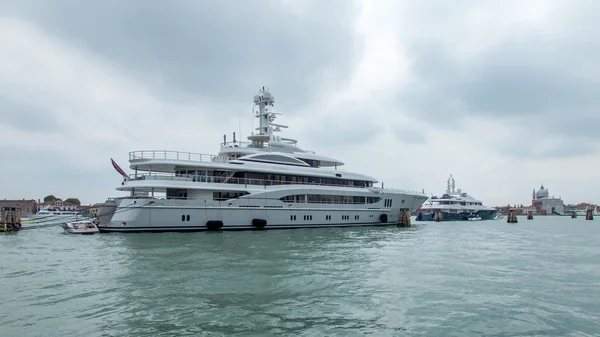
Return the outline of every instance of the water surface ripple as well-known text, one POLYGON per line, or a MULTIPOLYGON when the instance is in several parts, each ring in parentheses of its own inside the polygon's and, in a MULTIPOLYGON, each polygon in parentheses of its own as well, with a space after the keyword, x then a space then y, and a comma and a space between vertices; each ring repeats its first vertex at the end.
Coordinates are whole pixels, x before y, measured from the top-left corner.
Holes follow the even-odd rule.
POLYGON ((0 336, 217 336, 228 335, 251 336, 285 335, 306 336, 403 336, 412 335, 447 336, 600 336, 600 222, 562 217, 539 217, 532 221, 521 219, 517 225, 504 222, 418 223, 411 228, 342 228, 210 233, 105 234, 90 236, 65 235, 56 227, 0 235, 0 245, 5 257, 1 260, 0 336))

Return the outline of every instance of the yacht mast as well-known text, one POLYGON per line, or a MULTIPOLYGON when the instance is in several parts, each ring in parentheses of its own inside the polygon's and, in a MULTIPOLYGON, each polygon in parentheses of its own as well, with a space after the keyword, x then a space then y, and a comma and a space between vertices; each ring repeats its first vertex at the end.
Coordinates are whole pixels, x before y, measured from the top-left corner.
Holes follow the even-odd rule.
POLYGON ((255 117, 259 119, 259 127, 254 129, 258 131, 258 134, 254 134, 248 137, 248 139, 256 143, 264 143, 270 141, 281 142, 281 138, 273 134, 282 130, 279 128, 286 128, 289 126, 272 123, 276 119, 276 115, 282 114, 274 111, 274 96, 270 93, 268 89, 263 86, 259 91, 259 94, 254 96, 254 104, 259 108, 257 112, 255 109, 255 117))

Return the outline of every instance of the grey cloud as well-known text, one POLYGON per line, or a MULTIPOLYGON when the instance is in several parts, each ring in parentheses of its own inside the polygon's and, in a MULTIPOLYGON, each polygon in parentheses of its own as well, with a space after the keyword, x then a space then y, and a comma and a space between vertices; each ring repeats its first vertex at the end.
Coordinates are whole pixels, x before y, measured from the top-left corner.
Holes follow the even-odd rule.
MULTIPOLYGON (((570 62, 565 62, 557 68, 557 60, 567 60, 573 51, 557 45, 523 41, 519 43, 504 44, 466 64, 454 60, 449 56, 445 56, 444 45, 423 47, 418 45, 411 50, 418 57, 413 69, 413 74, 419 79, 415 86, 401 93, 401 99, 424 119, 454 117, 461 114, 498 118, 510 116, 537 115, 551 113, 558 111, 571 111, 575 110, 588 112, 592 106, 597 106, 600 100, 596 93, 600 91, 600 86, 597 81, 571 71, 570 62)), ((594 54, 600 57, 600 43, 594 54)), ((585 56, 585 62, 593 62, 585 56)))
POLYGON ((360 111, 353 111, 349 109, 340 113, 322 116, 317 119, 308 129, 305 136, 302 137, 311 143, 320 146, 333 146, 342 145, 346 147, 351 145, 362 144, 367 144, 385 131, 385 125, 381 122, 372 118, 360 111))
POLYGON ((0 93, 0 114, 1 118, 0 123, 14 127, 18 129, 29 131, 52 131, 56 130, 58 126, 57 122, 48 111, 44 111, 34 105, 22 102, 16 101, 7 96, 0 93))
POLYGON ((422 144, 426 144, 425 130, 421 129, 421 127, 417 125, 395 125, 391 127, 391 131, 399 142, 404 143, 416 145, 422 144))
MULTIPOLYGON (((600 144, 600 133, 595 132, 593 125, 598 125, 598 118, 592 117, 600 106, 600 70, 596 60, 600 58, 600 41, 596 38, 600 25, 589 13, 595 10, 581 7, 564 14, 564 19, 557 27, 564 27, 552 35, 544 35, 531 31, 522 31, 483 53, 467 59, 458 53, 457 48, 445 40, 427 39, 409 42, 407 51, 414 61, 410 72, 414 79, 408 87, 397 93, 397 100, 413 118, 419 118, 437 126, 460 129, 469 117, 487 118, 493 128, 495 121, 520 122, 524 119, 531 125, 530 132, 537 132, 537 140, 551 139, 560 144, 555 149, 541 152, 527 149, 536 145, 523 142, 516 146, 512 141, 502 145, 497 149, 499 153, 523 156, 557 157, 582 155, 596 152, 597 146, 582 146, 577 142, 584 140, 600 144)), ((600 7, 597 3, 587 3, 591 7, 600 7)))
POLYGON ((595 154, 599 150, 596 144, 581 143, 579 142, 567 139, 562 139, 556 144, 550 147, 542 144, 537 144, 533 138, 529 141, 518 141, 508 142, 501 145, 495 149, 499 154, 510 157, 533 159, 558 158, 570 158, 595 154))
POLYGON ((247 102, 261 85, 267 85, 289 104, 299 106, 307 102, 327 83, 343 81, 349 76, 358 55, 359 46, 355 45, 352 26, 358 9, 347 1, 300 1, 301 6, 309 9, 299 16, 277 1, 197 1, 119 0, 97 1, 60 0, 56 1, 32 1, 12 2, 1 5, 9 15, 33 21, 49 34, 71 41, 119 64, 138 74, 143 79, 151 81, 160 78, 166 90, 162 95, 179 98, 199 96, 208 99, 247 102))
MULTIPOLYGON (((565 61, 576 51, 561 44, 549 43, 540 43, 533 41, 523 41, 519 43, 505 44, 482 58, 481 64, 477 65, 476 74, 471 80, 467 78, 464 82, 459 84, 459 90, 470 111, 492 116, 523 115, 539 115, 551 113, 558 111, 567 112, 574 108, 582 112, 587 112, 591 106, 600 103, 596 93, 600 92, 600 84, 572 71, 570 63, 565 61), (565 60, 560 64, 556 64, 558 60, 565 60)), ((600 57, 600 48, 594 53, 600 57)), ((582 58, 587 59, 587 55, 582 58)), ((584 60, 588 62, 593 60, 584 60)))

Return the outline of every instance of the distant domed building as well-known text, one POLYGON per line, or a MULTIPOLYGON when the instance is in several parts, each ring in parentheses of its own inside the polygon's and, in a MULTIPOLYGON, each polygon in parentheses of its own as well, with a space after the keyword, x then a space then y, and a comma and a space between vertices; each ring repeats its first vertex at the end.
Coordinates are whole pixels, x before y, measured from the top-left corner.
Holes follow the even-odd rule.
POLYGON ((561 214, 565 212, 565 207, 564 203, 561 198, 549 197, 548 189, 544 188, 543 183, 537 193, 534 188, 532 195, 532 207, 535 207, 537 215, 553 215, 557 213, 561 214))

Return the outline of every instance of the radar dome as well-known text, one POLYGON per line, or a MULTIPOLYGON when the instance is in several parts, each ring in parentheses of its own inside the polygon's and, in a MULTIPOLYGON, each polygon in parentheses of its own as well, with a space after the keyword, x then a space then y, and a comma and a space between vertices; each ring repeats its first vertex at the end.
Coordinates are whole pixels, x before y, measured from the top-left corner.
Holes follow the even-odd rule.
POLYGON ((258 95, 254 95, 254 102, 257 103, 260 101, 260 96, 258 95))

